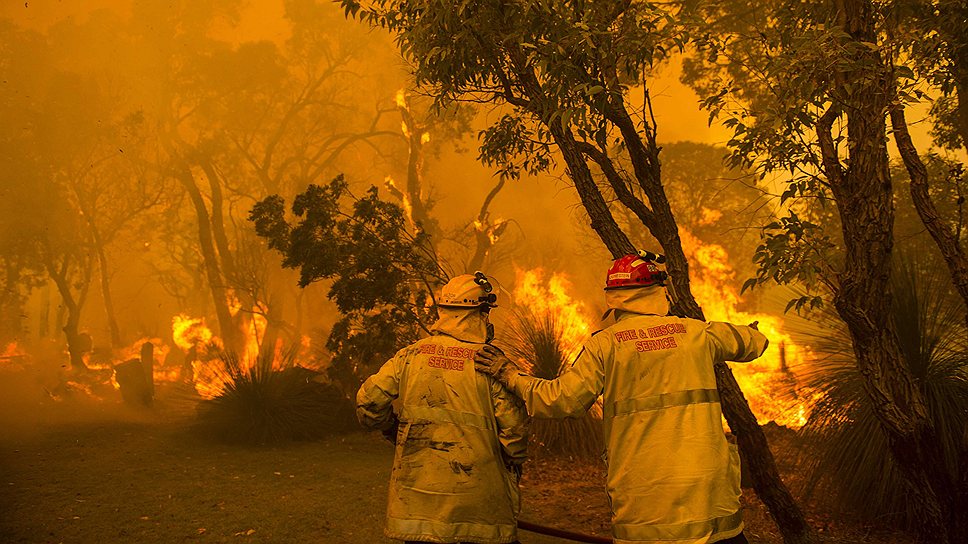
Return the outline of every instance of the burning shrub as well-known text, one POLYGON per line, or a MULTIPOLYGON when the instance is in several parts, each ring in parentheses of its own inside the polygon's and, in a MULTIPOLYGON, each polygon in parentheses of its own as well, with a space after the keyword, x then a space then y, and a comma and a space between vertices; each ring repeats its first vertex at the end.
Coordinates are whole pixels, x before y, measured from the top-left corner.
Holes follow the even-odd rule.
POLYGON ((270 354, 258 357, 253 364, 246 364, 233 354, 223 353, 218 357, 224 385, 220 393, 212 399, 203 401, 198 407, 199 425, 204 432, 226 442, 253 444, 275 443, 292 440, 310 440, 349 430, 355 426, 354 408, 350 401, 333 385, 320 382, 321 373, 294 364, 292 354, 280 357, 270 354))
MULTIPOLYGON (((804 333, 821 359, 807 379, 823 394, 816 402, 801 433, 812 446, 801 461, 811 474, 807 486, 807 492, 820 491, 835 498, 840 507, 871 519, 887 520, 910 527, 915 527, 916 515, 899 471, 890 452, 887 438, 882 431, 864 388, 864 380, 855 363, 846 327, 830 309, 816 320, 823 332, 804 333)), ((895 300, 893 317, 898 333, 904 360, 926 397, 929 415, 944 443, 947 468, 955 475, 961 441, 968 427, 968 338, 962 321, 965 309, 950 287, 950 280, 941 266, 921 266, 901 256, 890 279, 895 300)))
MULTIPOLYGON (((554 379, 567 367, 573 354, 568 348, 569 341, 563 335, 564 328, 561 317, 557 312, 549 312, 538 315, 531 311, 519 310, 514 313, 506 338, 508 342, 507 352, 510 358, 523 363, 524 370, 539 378, 554 379)), ((599 457, 604 449, 602 422, 599 411, 598 418, 590 412, 579 418, 553 419, 535 419, 531 426, 530 454, 550 453, 581 457, 599 457)), ((597 404, 591 411, 596 412, 597 404)))

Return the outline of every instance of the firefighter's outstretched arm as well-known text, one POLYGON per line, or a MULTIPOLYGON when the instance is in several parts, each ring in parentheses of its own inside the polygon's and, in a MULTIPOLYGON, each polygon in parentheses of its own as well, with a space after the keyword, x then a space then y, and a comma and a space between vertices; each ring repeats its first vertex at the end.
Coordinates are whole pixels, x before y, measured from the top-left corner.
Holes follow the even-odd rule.
POLYGON ((357 408, 356 412, 359 422, 366 428, 387 431, 396 425, 396 417, 392 409, 392 402, 399 394, 400 377, 407 358, 408 353, 406 349, 398 353, 383 365, 379 371, 366 380, 358 391, 356 400, 357 408))
POLYGON ((768 338, 757 330, 755 322, 748 326, 734 324, 722 322, 708 322, 706 328, 706 332, 715 359, 721 361, 748 362, 761 356, 769 344, 768 338))
POLYGON ((555 380, 544 380, 520 373, 500 350, 489 345, 478 351, 475 357, 475 368, 480 372, 490 375, 505 385, 525 401, 529 414, 533 416, 553 418, 580 416, 590 408, 602 391, 604 380, 604 370, 602 360, 594 356, 585 348, 572 366, 555 380))

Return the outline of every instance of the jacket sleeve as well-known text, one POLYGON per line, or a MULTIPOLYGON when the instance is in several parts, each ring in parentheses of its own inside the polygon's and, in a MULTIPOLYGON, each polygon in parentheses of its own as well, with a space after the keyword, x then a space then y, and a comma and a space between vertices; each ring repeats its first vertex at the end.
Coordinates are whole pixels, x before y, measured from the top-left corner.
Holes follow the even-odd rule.
POLYGON ((715 360, 722 361, 748 362, 759 357, 765 350, 769 343, 767 337, 752 327, 722 322, 708 322, 706 328, 707 337, 710 341, 715 360))
POLYGON ((495 380, 488 378, 497 427, 498 436, 501 446, 504 459, 508 462, 515 465, 522 465, 527 459, 527 447, 530 418, 527 414, 524 402, 495 380))
POLYGON ((573 364, 557 378, 552 380, 545 380, 519 373, 512 374, 509 380, 511 389, 525 401, 529 415, 548 418, 577 417, 585 413, 602 393, 604 382, 604 368, 602 358, 593 344, 587 343, 573 364))
POLYGON ((393 427, 396 417, 392 409, 392 402, 399 396, 400 378, 404 367, 409 357, 409 350, 405 349, 399 352, 382 366, 380 370, 365 381, 358 391, 356 401, 356 411, 358 419, 362 426, 366 428, 384 431, 393 427))

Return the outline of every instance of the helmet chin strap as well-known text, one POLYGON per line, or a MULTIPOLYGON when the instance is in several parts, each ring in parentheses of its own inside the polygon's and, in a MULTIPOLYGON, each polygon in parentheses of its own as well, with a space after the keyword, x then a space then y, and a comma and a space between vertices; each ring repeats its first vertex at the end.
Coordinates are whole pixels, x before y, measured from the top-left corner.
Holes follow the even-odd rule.
POLYGON ((489 317, 490 313, 490 307, 486 307, 481 310, 485 324, 486 333, 485 336, 485 343, 489 344, 493 340, 495 336, 495 330, 494 326, 490 321, 489 317))

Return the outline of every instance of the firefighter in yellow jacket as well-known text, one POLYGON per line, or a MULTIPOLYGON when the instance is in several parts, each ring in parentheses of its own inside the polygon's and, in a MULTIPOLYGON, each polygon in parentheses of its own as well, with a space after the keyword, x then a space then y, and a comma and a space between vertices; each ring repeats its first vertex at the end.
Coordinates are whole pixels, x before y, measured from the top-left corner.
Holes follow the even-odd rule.
POLYGON ((602 395, 608 470, 607 490, 612 510, 614 542, 621 544, 660 543, 665 544, 744 543, 738 451, 728 443, 722 425, 722 416, 713 365, 717 361, 750 361, 761 355, 769 342, 755 327, 671 317, 665 290, 666 275, 650 257, 662 258, 651 254, 644 258, 631 254, 615 261, 608 272, 605 291, 607 306, 616 319, 613 325, 591 336, 571 368, 554 380, 542 380, 518 373, 501 352, 487 346, 476 359, 478 369, 497 378, 523 398, 532 417, 574 417, 582 414, 602 395))
POLYGON ((455 277, 443 287, 438 300, 439 318, 432 329, 433 335, 401 350, 362 385, 357 396, 357 415, 362 425, 389 433, 395 428, 396 451, 391 476, 385 533, 388 537, 409 542, 472 543, 516 543, 516 520, 520 507, 518 481, 526 454, 528 417, 523 403, 495 380, 474 371, 473 355, 490 341, 494 331, 487 318, 497 299, 483 273, 455 277), (399 420, 390 405, 399 398, 399 420))

